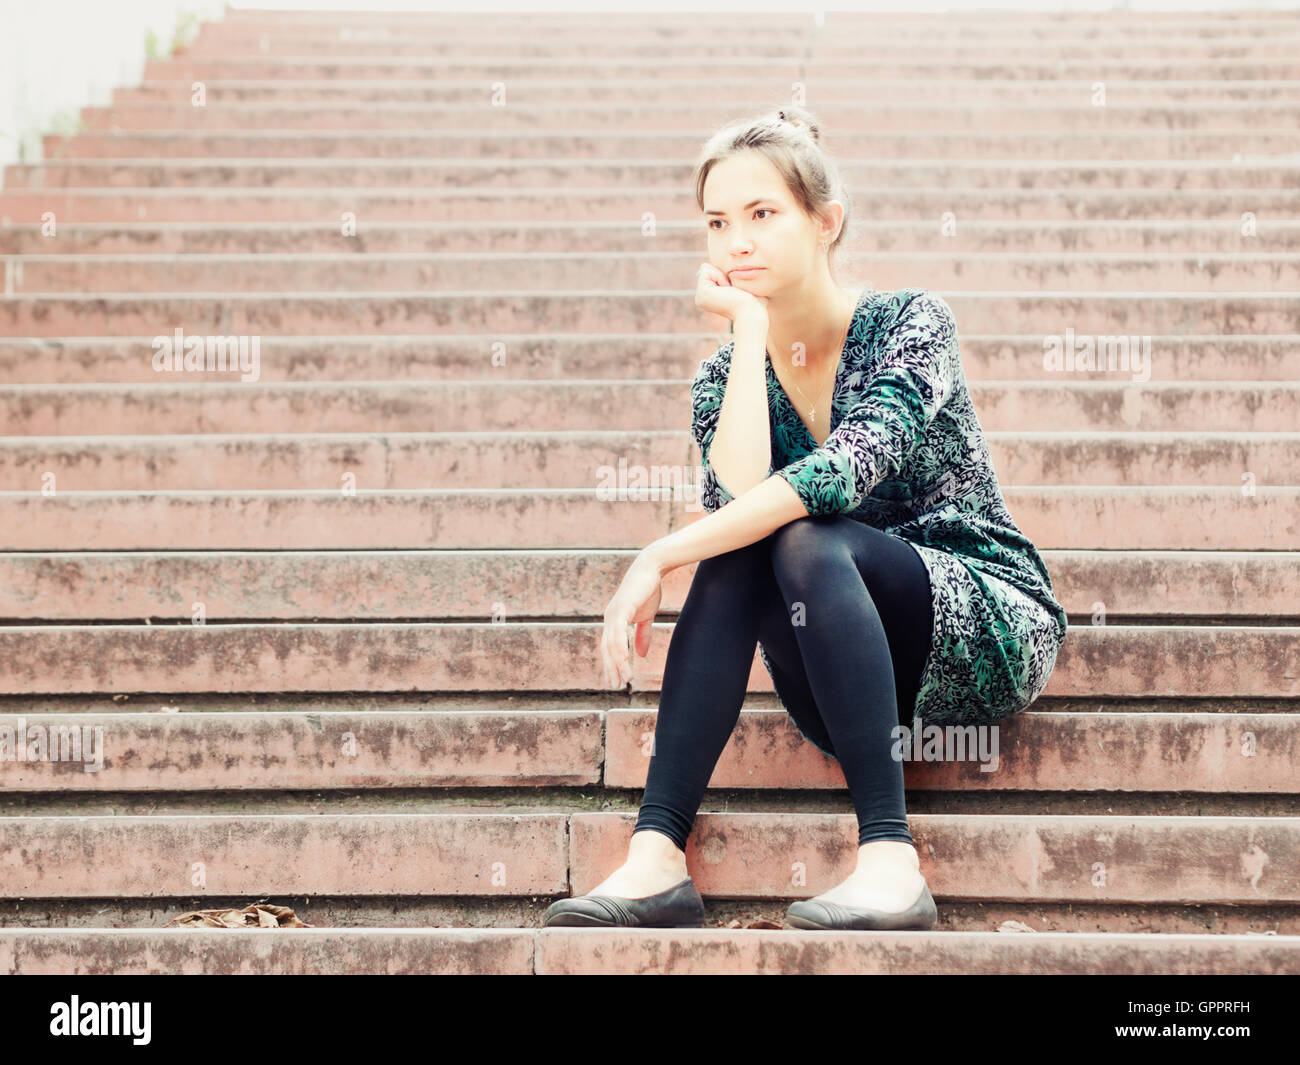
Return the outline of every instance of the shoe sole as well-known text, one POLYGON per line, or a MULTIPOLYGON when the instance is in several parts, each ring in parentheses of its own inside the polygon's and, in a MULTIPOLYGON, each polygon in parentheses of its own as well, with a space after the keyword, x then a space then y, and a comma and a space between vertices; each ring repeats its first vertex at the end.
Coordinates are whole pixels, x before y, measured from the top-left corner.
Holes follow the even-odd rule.
POLYGON ((838 925, 831 925, 819 923, 811 919, 787 914, 786 919, 787 924, 794 928, 802 930, 855 931, 929 931, 938 923, 918 924, 882 929, 845 928, 838 925))
POLYGON ((813 917, 803 915, 798 908, 813 900, 803 900, 793 903, 786 913, 786 924, 798 929, 841 931, 930 931, 937 925, 937 911, 926 883, 921 896, 908 910, 891 913, 871 909, 850 907, 842 904, 814 904, 820 907, 833 905, 835 910, 847 913, 853 920, 869 922, 867 928, 838 922, 826 923, 813 917))
POLYGON ((633 925, 618 925, 602 921, 587 915, 575 913, 562 913, 543 925, 543 927, 579 927, 633 930, 640 928, 700 928, 704 926, 704 921, 689 923, 670 923, 658 922, 633 925))
POLYGON ((629 899, 617 896, 608 896, 611 902, 602 913, 584 912, 583 896, 554 903, 545 913, 541 927, 632 928, 702 928, 705 916, 702 899, 696 891, 692 879, 688 877, 665 891, 639 899, 629 899), (623 917, 635 917, 626 921, 609 919, 608 911, 612 907, 623 917))

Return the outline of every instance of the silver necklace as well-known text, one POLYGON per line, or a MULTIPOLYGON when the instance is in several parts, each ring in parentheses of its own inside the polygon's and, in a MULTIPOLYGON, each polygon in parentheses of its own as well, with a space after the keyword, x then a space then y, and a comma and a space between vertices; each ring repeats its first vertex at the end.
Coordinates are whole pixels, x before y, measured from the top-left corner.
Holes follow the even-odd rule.
MULTIPOLYGON (((837 371, 841 359, 841 355, 843 348, 847 342, 847 334, 852 322, 853 315, 850 314, 848 323, 845 327, 842 339, 838 349, 834 365, 837 371)), ((816 422, 815 409, 815 405, 809 400, 809 417, 814 423, 816 422)), ((809 398, 796 381, 794 383, 796 388, 806 401, 809 398)), ((832 405, 834 396, 832 391, 832 405)), ((854 308, 856 311, 856 302, 854 308)))

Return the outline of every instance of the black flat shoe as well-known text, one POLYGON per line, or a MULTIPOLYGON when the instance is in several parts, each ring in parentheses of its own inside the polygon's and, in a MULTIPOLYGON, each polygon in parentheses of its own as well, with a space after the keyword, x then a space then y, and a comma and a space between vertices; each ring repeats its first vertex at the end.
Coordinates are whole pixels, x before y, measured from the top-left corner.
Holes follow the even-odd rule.
POLYGON ((828 901, 802 900, 792 903, 786 912, 786 920, 792 927, 804 929, 853 930, 930 930, 937 922, 936 906, 926 883, 916 902, 903 912, 891 913, 869 908, 852 907, 828 901))
POLYGON ((703 901, 691 878, 687 878, 665 891, 638 899, 604 895, 582 896, 559 900, 550 905, 544 913, 543 927, 565 926, 576 927, 702 927, 705 915, 703 901))

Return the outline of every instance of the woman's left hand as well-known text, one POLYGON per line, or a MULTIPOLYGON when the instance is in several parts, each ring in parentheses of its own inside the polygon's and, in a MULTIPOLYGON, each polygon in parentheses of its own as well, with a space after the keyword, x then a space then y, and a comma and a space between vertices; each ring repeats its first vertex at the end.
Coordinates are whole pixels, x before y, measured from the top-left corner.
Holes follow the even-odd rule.
POLYGON ((624 687, 632 680, 632 665, 628 649, 628 627, 636 625, 635 651, 642 658, 648 656, 652 623, 660 604, 662 589, 662 574, 656 562, 644 550, 634 561, 604 612, 604 627, 600 643, 605 683, 610 686, 624 687))

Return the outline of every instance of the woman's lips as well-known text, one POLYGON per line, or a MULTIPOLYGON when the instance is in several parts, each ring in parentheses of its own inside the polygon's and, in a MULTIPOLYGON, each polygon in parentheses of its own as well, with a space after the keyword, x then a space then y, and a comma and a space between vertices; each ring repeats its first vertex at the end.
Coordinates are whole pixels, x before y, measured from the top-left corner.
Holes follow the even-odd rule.
POLYGON ((729 273, 729 277, 737 277, 743 279, 750 277, 763 270, 765 268, 757 267, 743 268, 733 270, 729 273))

